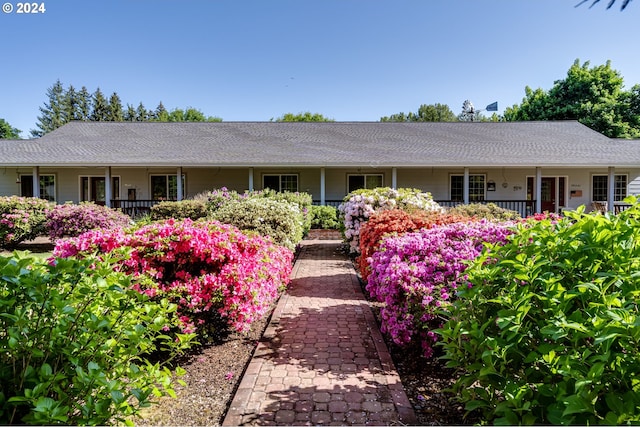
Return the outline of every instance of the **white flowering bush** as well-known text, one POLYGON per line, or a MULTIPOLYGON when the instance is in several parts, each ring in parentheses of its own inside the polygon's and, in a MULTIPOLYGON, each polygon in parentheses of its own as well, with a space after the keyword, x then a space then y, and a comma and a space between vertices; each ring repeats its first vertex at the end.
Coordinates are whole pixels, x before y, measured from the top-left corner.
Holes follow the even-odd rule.
POLYGON ((349 244, 350 252, 354 254, 359 254, 359 242, 360 228, 375 212, 392 209, 433 211, 438 212, 444 212, 443 208, 433 200, 431 194, 417 189, 410 189, 406 188, 394 189, 387 187, 379 187, 381 188, 357 190, 347 195, 338 209, 341 220, 344 226, 344 240, 349 244))

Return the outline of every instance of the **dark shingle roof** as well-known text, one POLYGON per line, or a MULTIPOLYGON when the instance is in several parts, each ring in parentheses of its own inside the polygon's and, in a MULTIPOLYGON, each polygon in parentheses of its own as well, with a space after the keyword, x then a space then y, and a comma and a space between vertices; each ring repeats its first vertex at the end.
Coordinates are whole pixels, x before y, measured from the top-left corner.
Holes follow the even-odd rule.
POLYGON ((374 163, 380 166, 446 166, 450 167, 533 166, 560 166, 564 167, 597 166, 640 166, 640 142, 608 138, 575 121, 541 122, 466 123, 462 122, 443 123, 437 122, 411 123, 345 122, 302 123, 258 122, 184 123, 72 122, 38 139, 14 141, 0 141, 0 166, 151 166, 160 165, 183 166, 354 166, 374 163))

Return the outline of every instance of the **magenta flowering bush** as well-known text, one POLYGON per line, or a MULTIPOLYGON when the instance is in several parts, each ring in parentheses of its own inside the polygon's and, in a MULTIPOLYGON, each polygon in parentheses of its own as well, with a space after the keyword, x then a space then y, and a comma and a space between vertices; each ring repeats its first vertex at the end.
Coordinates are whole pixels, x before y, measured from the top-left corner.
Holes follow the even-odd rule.
POLYGON ((54 206, 51 203, 43 199, 31 197, 7 196, 9 197, 0 197, 0 248, 12 248, 23 241, 32 239, 45 233, 45 214, 54 206))
POLYGON ((90 202, 82 202, 79 204, 71 204, 57 205, 46 214, 46 228, 49 235, 52 239, 66 237, 74 237, 90 230, 97 229, 107 230, 117 228, 127 227, 132 223, 131 219, 128 215, 116 210, 90 202))
POLYGON ((438 312, 455 298, 457 289, 468 284, 464 271, 467 267, 467 261, 475 259, 482 251, 486 243, 502 245, 513 232, 513 223, 497 223, 483 220, 475 222, 462 222, 437 226, 397 236, 392 235, 383 239, 378 250, 369 259, 371 270, 366 288, 372 297, 385 304, 381 309, 381 330, 390 336, 397 345, 405 345, 418 340, 426 357, 431 357, 433 353, 433 346, 437 338, 434 330, 441 326, 442 319, 438 318, 438 312))
POLYGON ((93 230, 74 238, 59 241, 54 251, 54 256, 65 257, 83 257, 91 254, 110 253, 119 258, 118 265, 121 271, 138 276, 145 275, 150 279, 137 286, 136 290, 158 300, 168 297, 170 301, 177 304, 183 332, 218 333, 223 329, 231 327, 238 331, 246 331, 252 322, 264 315, 288 283, 292 265, 293 254, 289 249, 275 245, 270 239, 254 234, 248 236, 233 226, 214 221, 194 221, 187 219, 180 221, 171 219, 134 229, 105 231, 93 230))

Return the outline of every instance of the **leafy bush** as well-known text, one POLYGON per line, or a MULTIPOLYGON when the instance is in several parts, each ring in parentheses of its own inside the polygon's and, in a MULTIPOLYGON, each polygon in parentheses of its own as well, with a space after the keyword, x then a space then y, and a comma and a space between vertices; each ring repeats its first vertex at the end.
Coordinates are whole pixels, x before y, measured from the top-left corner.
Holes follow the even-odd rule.
POLYGON ((233 190, 229 190, 225 187, 213 190, 198 194, 193 198, 197 202, 201 202, 205 203, 207 211, 210 214, 214 212, 219 208, 230 202, 246 198, 246 194, 242 195, 233 190))
POLYGON ((13 248, 23 241, 33 239, 45 233, 46 212, 54 205, 43 199, 12 196, 8 197, 0 197, 0 248, 13 248))
POLYGON ((448 365, 462 373, 454 388, 469 410, 478 409, 483 419, 490 423, 515 424, 603 424, 616 425, 640 422, 640 396, 638 389, 640 374, 640 303, 640 238, 640 206, 636 205, 618 215, 585 215, 583 207, 575 212, 565 212, 568 218, 558 220, 553 218, 525 224, 505 245, 479 257, 467 271, 470 288, 464 287, 459 298, 451 308, 451 319, 441 330, 448 365))
POLYGON ((303 235, 306 235, 311 227, 312 216, 311 212, 312 204, 312 197, 309 193, 293 192, 277 192, 273 190, 267 189, 261 191, 257 191, 246 193, 248 198, 266 198, 275 200, 284 201, 297 205, 302 215, 301 217, 302 221, 301 223, 303 235))
POLYGON ((297 205, 292 203, 265 198, 248 198, 243 200, 231 201, 219 208, 211 215, 212 219, 235 226, 242 230, 255 232, 264 236, 269 236, 276 244, 284 246, 292 250, 303 239, 302 214, 297 205))
POLYGON ((163 220, 172 218, 178 220, 188 218, 195 220, 206 217, 207 215, 207 206, 205 202, 201 200, 184 200, 180 201, 163 201, 151 207, 151 213, 150 215, 152 220, 163 220))
POLYGON ((463 215, 471 217, 482 218, 493 220, 512 221, 518 220, 522 217, 518 212, 500 207, 494 203, 472 203, 470 204, 461 204, 449 209, 449 213, 456 215, 463 215))
POLYGON ((449 214, 436 211, 427 211, 417 210, 408 212, 398 209, 375 212, 360 228, 360 255, 357 259, 358 268, 362 278, 366 281, 370 271, 370 257, 379 249, 379 245, 385 236, 391 234, 399 235, 404 233, 417 231, 423 228, 429 228, 438 225, 469 221, 468 217, 449 214))
POLYGON ((136 276, 145 275, 152 280, 136 284, 136 289, 154 299, 167 298, 178 306, 183 332, 193 332, 197 329, 202 335, 219 333, 231 327, 239 331, 247 330, 251 323, 265 314, 289 280, 293 255, 289 250, 273 244, 269 239, 256 235, 248 236, 233 226, 216 222, 193 221, 186 219, 182 221, 169 220, 122 231, 90 231, 76 238, 58 241, 53 255, 65 257, 109 253, 116 258, 119 270, 136 276))
POLYGON ((337 213, 337 209, 332 206, 317 206, 313 205, 310 210, 311 214, 311 229, 338 229, 339 225, 337 213))
POLYGON ((396 209, 408 210, 417 209, 432 211, 442 211, 441 207, 434 201, 429 193, 424 193, 417 189, 393 189, 387 187, 383 188, 357 190, 345 196, 343 203, 339 207, 340 217, 343 222, 345 240, 349 245, 351 253, 359 253, 359 242, 360 228, 374 212, 381 210, 396 209))
POLYGON ((0 257, 0 397, 0 424, 25 424, 101 425, 122 421, 150 404, 149 395, 173 395, 171 373, 159 363, 153 364, 141 357, 160 348, 169 356, 177 354, 191 345, 192 336, 182 334, 177 342, 165 335, 164 330, 174 324, 176 306, 163 299, 151 303, 148 297, 132 290, 132 277, 114 271, 110 261, 60 259, 50 265, 36 258, 17 253, 12 257, 0 257))
POLYGON ((105 206, 101 206, 90 202, 83 202, 77 205, 71 204, 57 205, 47 212, 46 217, 46 228, 49 235, 52 239, 61 238, 65 236, 74 237, 93 229, 110 229, 128 226, 131 222, 130 217, 123 213, 105 206))
POLYGON ((371 270, 366 288, 371 296, 384 304, 381 310, 381 331, 389 335, 397 345, 407 345, 412 341, 421 343, 426 358, 433 354, 432 347, 436 340, 435 330, 441 326, 442 321, 438 316, 439 311, 454 300, 457 292, 467 285, 465 273, 468 261, 478 257, 486 243, 503 243, 511 232, 511 223, 500 224, 482 220, 476 222, 454 223, 421 230, 397 236, 390 236, 382 240, 377 251, 371 258, 371 270))

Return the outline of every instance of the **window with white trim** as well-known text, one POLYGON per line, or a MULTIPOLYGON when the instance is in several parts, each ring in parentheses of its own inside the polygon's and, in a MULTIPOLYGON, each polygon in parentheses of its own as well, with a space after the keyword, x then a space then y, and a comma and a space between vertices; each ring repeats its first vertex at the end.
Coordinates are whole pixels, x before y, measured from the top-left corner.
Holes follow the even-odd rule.
MULTIPOLYGON (((177 174, 167 174, 165 175, 150 175, 151 191, 151 196, 153 200, 177 200, 177 174)), ((185 187, 185 176, 183 173, 182 178, 182 182, 183 194, 185 187)))
MULTIPOLYGON (((105 202, 106 189, 105 180, 105 176, 80 176, 80 201, 105 202)), ((120 176, 111 176, 111 195, 112 199, 120 199, 120 176)))
POLYGON ((383 174, 349 174, 347 177, 347 192, 350 193, 356 190, 363 189, 372 189, 384 186, 383 185, 383 174))
MULTIPOLYGON (((40 193, 39 197, 52 202, 56 202, 56 184, 55 175, 51 174, 39 174, 40 184, 40 193)), ((23 197, 34 197, 33 190, 33 175, 20 175, 21 195, 23 197)))
MULTIPOLYGON (((592 201, 600 201, 604 202, 608 201, 608 175, 592 175, 592 201)), ((622 175, 614 175, 614 201, 623 201, 627 196, 627 188, 628 178, 626 174, 622 175)))
POLYGON ((263 189, 268 189, 274 190, 278 192, 298 192, 298 175, 294 174, 264 174, 262 178, 263 178, 263 189))
MULTIPOLYGON (((485 185, 486 178, 484 174, 478 174, 474 175, 469 175, 469 201, 472 202, 483 201, 485 200, 486 184, 485 185)), ((450 200, 457 201, 464 201, 464 175, 450 175, 450 200)))

